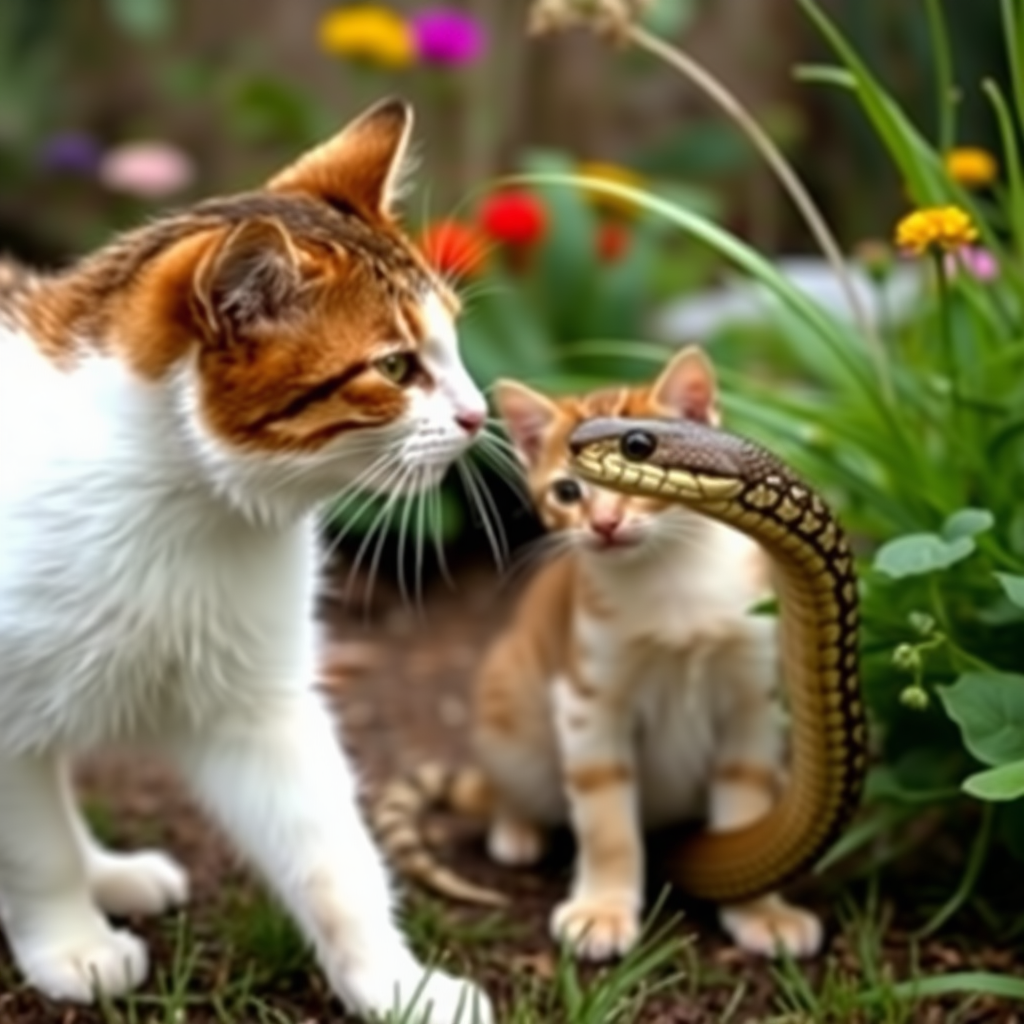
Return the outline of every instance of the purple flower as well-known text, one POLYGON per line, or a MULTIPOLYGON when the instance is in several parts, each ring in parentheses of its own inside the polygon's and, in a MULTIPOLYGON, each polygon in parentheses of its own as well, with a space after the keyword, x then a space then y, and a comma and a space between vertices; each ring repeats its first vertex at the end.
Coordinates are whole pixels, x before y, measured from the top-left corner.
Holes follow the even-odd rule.
POLYGON ((53 135, 43 143, 37 155, 39 165, 52 172, 89 175, 95 172, 101 159, 101 148, 95 139, 85 132, 69 131, 53 135))
POLYGON ((946 273, 951 276, 959 271, 963 270, 980 282, 988 282, 999 276, 999 266, 996 257, 987 249, 977 246, 962 249, 955 253, 951 252, 946 255, 945 262, 946 273))
POLYGON ((420 10, 409 19, 419 57, 424 63, 450 66, 458 66, 471 63, 482 55, 486 43, 484 28, 472 15, 457 8, 441 6, 431 6, 420 10))

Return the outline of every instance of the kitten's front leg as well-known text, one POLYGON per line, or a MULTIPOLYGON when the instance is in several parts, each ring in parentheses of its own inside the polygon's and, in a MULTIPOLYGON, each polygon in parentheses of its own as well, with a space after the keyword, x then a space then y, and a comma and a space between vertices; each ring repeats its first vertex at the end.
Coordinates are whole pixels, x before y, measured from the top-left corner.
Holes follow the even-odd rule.
POLYGON ((635 755, 630 724, 605 695, 582 682, 568 677, 557 680, 554 690, 557 727, 564 765, 564 780, 577 847, 577 856, 572 895, 555 909, 550 926, 556 938, 568 943, 580 959, 603 960, 624 954, 636 943, 640 930, 644 878, 643 849, 634 772, 635 755))
POLYGON ((379 1017, 414 1002, 416 1010, 408 1020, 444 1024, 490 1022, 492 1014, 485 996, 475 986, 435 971, 428 978, 392 919, 392 896, 386 870, 357 807, 355 783, 325 707, 312 691, 278 697, 256 715, 219 723, 176 744, 175 754, 206 805, 275 889, 313 945, 333 988, 347 1007, 363 1016, 379 1017))

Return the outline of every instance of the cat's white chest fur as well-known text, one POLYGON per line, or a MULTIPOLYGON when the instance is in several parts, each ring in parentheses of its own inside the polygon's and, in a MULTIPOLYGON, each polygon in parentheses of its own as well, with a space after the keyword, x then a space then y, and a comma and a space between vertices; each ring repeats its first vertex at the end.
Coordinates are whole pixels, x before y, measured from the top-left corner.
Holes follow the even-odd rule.
POLYGON ((164 396, 133 381, 113 361, 97 360, 69 377, 56 372, 18 338, 0 340, 0 434, 5 446, 0 480, 0 637, 5 655, 0 690, 0 745, 5 749, 44 749, 56 743, 82 748, 115 738, 156 736, 245 704, 247 691, 258 697, 301 676, 312 646, 309 632, 313 542, 305 525, 270 531, 224 511, 188 478, 164 396))

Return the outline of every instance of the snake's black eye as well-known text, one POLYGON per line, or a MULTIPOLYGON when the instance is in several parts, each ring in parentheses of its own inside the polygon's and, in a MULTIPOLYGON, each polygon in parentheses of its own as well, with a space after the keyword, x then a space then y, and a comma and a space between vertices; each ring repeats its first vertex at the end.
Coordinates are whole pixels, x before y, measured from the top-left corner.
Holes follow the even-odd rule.
POLYGON ((654 452, 657 446, 657 440, 652 434, 641 430, 631 430, 623 435, 619 444, 622 455, 630 461, 643 461, 649 458, 654 452))
POLYGON ((582 490, 579 483, 575 480, 570 478, 562 478, 555 481, 551 487, 552 493, 557 501, 562 504, 568 505, 576 503, 582 499, 582 490))

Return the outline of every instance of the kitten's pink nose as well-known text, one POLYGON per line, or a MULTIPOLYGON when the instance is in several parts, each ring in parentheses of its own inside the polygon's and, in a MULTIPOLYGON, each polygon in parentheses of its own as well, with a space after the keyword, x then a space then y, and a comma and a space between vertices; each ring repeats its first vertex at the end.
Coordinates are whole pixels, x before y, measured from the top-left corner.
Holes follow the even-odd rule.
POLYGON ((590 521, 591 529, 603 538, 609 541, 613 539, 622 522, 622 513, 616 510, 598 513, 590 521))
POLYGON ((459 426, 463 428, 469 435, 475 435, 483 427, 486 417, 484 412, 478 411, 461 411, 455 415, 455 419, 459 426))

